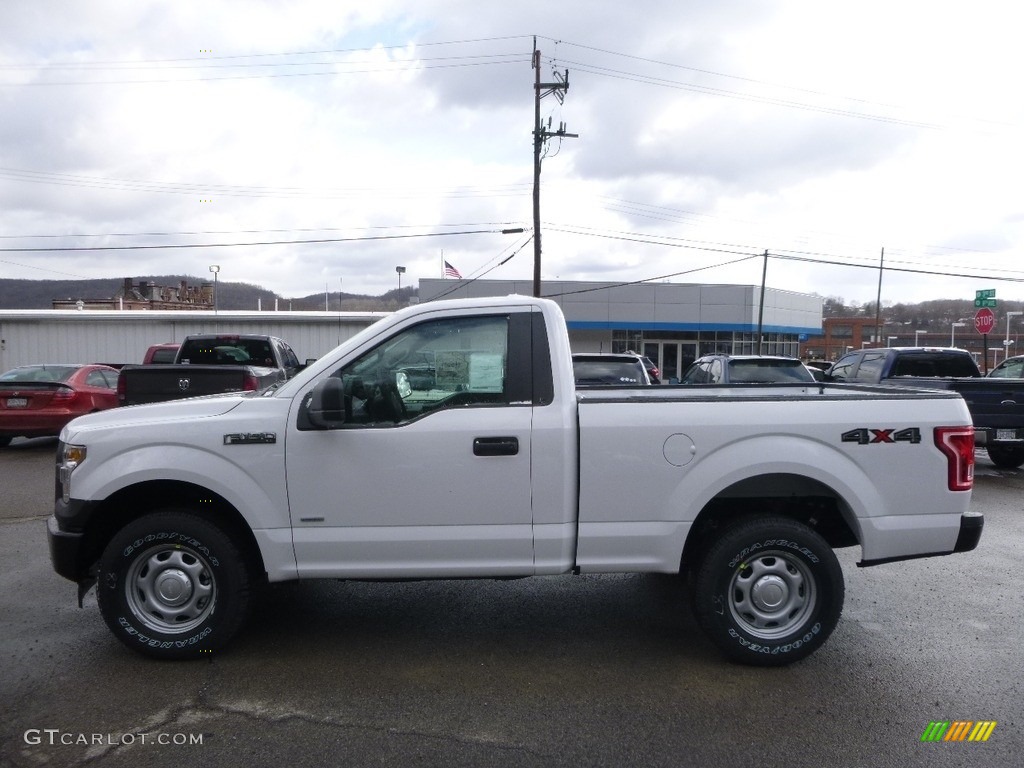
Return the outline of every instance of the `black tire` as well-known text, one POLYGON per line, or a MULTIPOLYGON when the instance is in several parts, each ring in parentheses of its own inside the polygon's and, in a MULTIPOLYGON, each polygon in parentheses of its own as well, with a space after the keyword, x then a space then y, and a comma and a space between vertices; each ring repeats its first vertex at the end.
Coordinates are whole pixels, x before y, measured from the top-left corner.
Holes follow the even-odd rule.
POLYGON ((97 594, 99 608, 109 628, 128 647, 149 656, 165 659, 205 658, 228 643, 240 628, 248 612, 251 579, 242 555, 222 529, 186 509, 167 509, 135 520, 114 535, 101 556, 98 573, 97 594))
POLYGON ((731 660, 757 666, 780 666, 805 658, 825 642, 838 623, 844 600, 844 581, 841 567, 831 548, 820 535, 804 524, 784 517, 745 518, 724 531, 711 547, 697 568, 694 596, 694 606, 699 623, 714 644, 731 660))
POLYGON ((997 444, 987 446, 987 452, 990 459, 996 467, 1006 469, 1014 469, 1020 467, 1024 462, 1024 448, 997 444))
POLYGON ((0 437, 0 447, 4 447, 9 446, 12 441, 14 437, 0 437))

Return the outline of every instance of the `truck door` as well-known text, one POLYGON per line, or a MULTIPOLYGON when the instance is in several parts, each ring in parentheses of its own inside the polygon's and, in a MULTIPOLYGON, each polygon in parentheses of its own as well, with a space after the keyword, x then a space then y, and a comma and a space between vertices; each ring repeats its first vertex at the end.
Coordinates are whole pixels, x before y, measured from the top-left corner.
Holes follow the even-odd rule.
POLYGON ((313 383, 299 397, 290 422, 286 448, 287 483, 297 565, 301 576, 373 578, 532 574, 533 536, 531 497, 531 396, 529 313, 505 311, 501 314, 448 314, 410 324, 313 383), (306 417, 320 382, 335 388, 339 410, 330 429, 313 425, 306 417))

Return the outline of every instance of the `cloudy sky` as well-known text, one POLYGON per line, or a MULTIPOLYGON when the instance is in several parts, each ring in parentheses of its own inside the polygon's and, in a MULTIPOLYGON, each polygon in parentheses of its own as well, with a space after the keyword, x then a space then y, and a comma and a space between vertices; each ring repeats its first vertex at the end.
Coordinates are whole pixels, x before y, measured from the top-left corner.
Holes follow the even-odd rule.
POLYGON ((579 137, 548 140, 542 165, 541 222, 544 278, 760 284, 766 250, 768 286, 874 302, 883 261, 882 302, 974 297, 975 290, 994 288, 1000 300, 1024 299, 1024 106, 1018 81, 1024 65, 1015 5, 1007 0, 823 3, 818 0, 636 0, 632 3, 462 0, 211 0, 188 2, 38 1, 0 3, 0 277, 39 279, 182 273, 206 278, 215 263, 221 280, 252 282, 288 298, 327 290, 376 294, 397 286, 396 266, 404 266, 403 284, 440 275, 446 259, 466 277, 531 279, 535 36, 544 83, 569 71, 564 103, 549 95, 540 101, 543 124, 579 137))

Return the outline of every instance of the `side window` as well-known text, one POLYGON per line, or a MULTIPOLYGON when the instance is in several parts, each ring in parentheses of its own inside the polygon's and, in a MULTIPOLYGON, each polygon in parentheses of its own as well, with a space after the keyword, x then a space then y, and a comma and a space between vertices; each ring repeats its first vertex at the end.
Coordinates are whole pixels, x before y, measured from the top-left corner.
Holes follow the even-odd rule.
POLYGON ((851 372, 856 363, 858 356, 857 354, 845 356, 835 363, 830 370, 831 377, 839 381, 846 381, 850 379, 851 372))
POLYGON ((105 371, 101 370, 93 370, 88 373, 86 377, 86 385, 99 388, 112 388, 105 375, 105 371))
POLYGON ((880 379, 885 360, 885 353, 869 353, 864 354, 854 380, 864 382, 877 383, 880 379))
POLYGON ((451 317, 422 323, 405 330, 332 374, 342 379, 346 424, 354 426, 393 425, 403 423, 426 413, 446 407, 499 405, 508 403, 506 362, 508 358, 509 321, 507 316, 451 317))
POLYGON ((288 369, 297 368, 299 365, 297 357, 291 348, 287 344, 282 341, 277 341, 278 350, 283 366, 288 369))

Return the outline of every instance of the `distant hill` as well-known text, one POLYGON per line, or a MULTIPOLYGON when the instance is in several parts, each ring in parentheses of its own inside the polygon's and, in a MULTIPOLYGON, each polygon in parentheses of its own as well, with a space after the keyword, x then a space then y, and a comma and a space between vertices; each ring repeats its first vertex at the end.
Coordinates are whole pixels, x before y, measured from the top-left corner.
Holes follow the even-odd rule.
MULTIPOLYGON (((25 280, 0 278, 0 309, 51 309, 53 300, 102 300, 111 298, 119 293, 124 282, 123 278, 80 280, 25 280)), ((276 299, 279 309, 308 310, 325 310, 325 297, 324 293, 287 299, 256 285, 238 282, 220 281, 217 286, 218 308, 226 310, 255 310, 261 306, 264 311, 273 311, 276 299)), ((398 306, 399 290, 392 290, 380 296, 374 296, 334 292, 327 295, 326 307, 333 311, 368 311, 394 309, 398 306)), ((132 276, 133 283, 152 282, 159 286, 177 286, 184 280, 189 286, 198 286, 209 279, 185 275, 132 276)), ((407 287, 401 290, 402 303, 407 304, 410 297, 417 295, 417 288, 407 287)))

